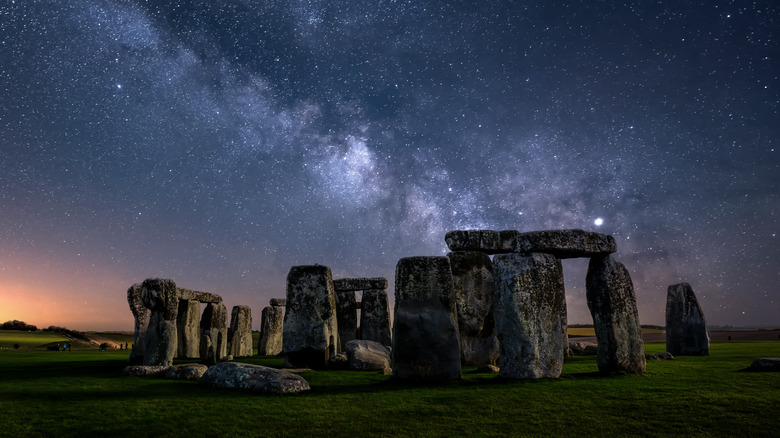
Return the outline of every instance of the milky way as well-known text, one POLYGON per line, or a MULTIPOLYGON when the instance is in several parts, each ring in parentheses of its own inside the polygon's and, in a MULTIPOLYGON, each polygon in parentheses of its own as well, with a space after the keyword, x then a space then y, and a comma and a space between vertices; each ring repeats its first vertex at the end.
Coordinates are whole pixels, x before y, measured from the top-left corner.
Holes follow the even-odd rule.
MULTIPOLYGON (((286 274, 293 265, 320 263, 331 267, 335 276, 385 276, 393 283, 395 264, 403 256, 446 254, 445 232, 473 228, 531 230, 577 228, 613 234, 619 247, 616 256, 632 273, 642 323, 662 325, 667 285, 686 280, 694 287, 710 323, 739 325, 780 323, 778 208, 780 109, 780 12, 775 2, 610 2, 248 1, 13 1, 0 6, 0 319, 91 328, 129 329, 132 319, 124 297, 127 287, 148 277, 169 277, 184 287, 220 293, 229 305, 252 305, 256 328, 267 299, 284 296, 286 274)), ((586 260, 564 262, 570 322, 590 322, 583 292, 586 260)))

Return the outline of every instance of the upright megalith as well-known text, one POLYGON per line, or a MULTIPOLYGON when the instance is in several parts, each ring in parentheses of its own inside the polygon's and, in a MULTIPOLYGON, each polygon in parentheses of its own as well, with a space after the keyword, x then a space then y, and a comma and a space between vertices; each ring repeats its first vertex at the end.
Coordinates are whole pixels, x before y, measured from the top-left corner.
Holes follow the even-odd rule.
POLYGON ((200 351, 201 361, 207 364, 212 365, 223 358, 227 355, 228 330, 227 321, 227 311, 224 303, 207 303, 201 318, 200 351))
POLYGON ((483 252, 471 251, 456 251, 448 254, 452 268, 454 292, 459 328, 461 361, 465 365, 475 365, 495 364, 499 354, 499 346, 495 331, 493 312, 494 281, 492 269, 492 263, 488 255, 483 252))
POLYGON ((249 306, 241 305, 232 307, 230 325, 228 333, 228 342, 230 346, 230 354, 234 357, 242 357, 251 356, 253 352, 252 341, 252 323, 251 310, 249 306))
POLYGON ((355 296, 355 291, 351 290, 335 290, 335 294, 337 311, 336 313, 337 317, 340 351, 344 351, 346 343, 357 338, 358 327, 357 312, 357 308, 355 296))
POLYGON ((568 347, 566 305, 561 260, 551 254, 533 253, 528 255, 518 254, 497 255, 493 258, 494 294, 494 314, 496 331, 500 347, 499 361, 500 375, 505 378, 518 379, 557 378, 561 374, 565 352, 568 347))
POLYGON ((592 316, 598 344, 597 351, 597 363, 600 372, 606 374, 615 372, 628 373, 641 373, 645 371, 646 361, 632 280, 626 268, 609 255, 591 257, 586 278, 586 289, 587 303, 592 316))
POLYGON ((131 311, 134 317, 134 334, 132 347, 128 361, 131 365, 139 365, 143 363, 144 357, 144 352, 143 348, 145 335, 149 324, 150 316, 150 312, 145 306, 141 298, 141 284, 137 283, 128 288, 127 295, 128 302, 131 311))
POLYGON ((178 305, 179 307, 177 319, 177 333, 178 337, 177 358, 199 358, 200 354, 199 350, 200 346, 200 324, 201 304, 198 300, 180 299, 178 305))
POLYGON ((319 265, 292 267, 287 277, 286 309, 283 326, 283 352, 285 356, 285 365, 289 367, 300 367, 323 368, 327 366, 330 360, 337 352, 338 331, 336 303, 331 271, 328 267, 319 265))
POLYGON ((404 380, 431 382, 442 382, 460 379, 461 373, 457 318, 453 289, 452 271, 448 257, 410 257, 400 259, 396 267, 395 292, 395 312, 393 332, 392 369, 394 378, 404 380))
POLYGON ((666 309, 666 350, 675 356, 690 355, 709 355, 710 340, 704 316, 692 287, 687 282, 668 286, 666 309))
POLYGON ((392 347, 392 334, 391 330, 388 298, 386 289, 370 289, 364 291, 362 299, 360 325, 360 336, 362 340, 367 340, 377 342, 387 347, 392 347))
POLYGON ((282 352, 282 340, 284 309, 279 306, 268 306, 262 309, 261 318, 261 331, 258 343, 258 355, 276 355, 282 352))
POLYGON ((171 366, 176 353, 177 347, 177 326, 178 304, 179 300, 176 285, 171 279, 145 279, 141 285, 141 298, 145 307, 149 309, 151 313, 148 327, 144 339, 144 357, 143 364, 149 366, 171 366))

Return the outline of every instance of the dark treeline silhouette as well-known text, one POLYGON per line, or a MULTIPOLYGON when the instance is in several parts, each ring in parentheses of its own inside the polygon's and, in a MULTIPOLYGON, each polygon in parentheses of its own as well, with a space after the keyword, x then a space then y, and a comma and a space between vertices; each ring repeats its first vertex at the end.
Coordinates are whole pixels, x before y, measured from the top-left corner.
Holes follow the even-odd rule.
POLYGON ((80 339, 89 342, 89 338, 83 333, 75 330, 71 330, 63 327, 54 326, 50 326, 43 330, 45 331, 54 332, 68 337, 80 339))
POLYGON ((39 329, 34 325, 26 324, 25 322, 17 320, 9 321, 4 323, 0 326, 0 330, 9 330, 30 331, 36 331, 39 329))

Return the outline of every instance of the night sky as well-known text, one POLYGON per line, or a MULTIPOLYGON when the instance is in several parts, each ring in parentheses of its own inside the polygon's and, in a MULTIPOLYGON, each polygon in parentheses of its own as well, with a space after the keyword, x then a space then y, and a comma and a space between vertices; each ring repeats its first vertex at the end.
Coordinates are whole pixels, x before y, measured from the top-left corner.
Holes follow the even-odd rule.
MULTIPOLYGON (((287 271, 294 265, 319 263, 331 267, 334 278, 387 276, 392 297, 395 265, 400 257, 446 254, 445 232, 456 229, 532 230, 578 228, 614 235, 619 249, 615 256, 632 274, 642 324, 663 324, 667 286, 684 280, 693 286, 710 325, 780 324, 780 244, 778 219, 780 174, 780 7, 776 1, 540 1, 248 0, 218 1, 1 0, 0 5, 0 322, 16 318, 41 327, 59 325, 82 330, 132 330, 132 317, 125 297, 128 286, 149 277, 171 278, 181 287, 219 293, 227 305, 250 304, 257 329, 261 310, 274 297, 284 297, 287 271)), ((592 322, 585 301, 586 259, 564 260, 570 324, 592 322)))

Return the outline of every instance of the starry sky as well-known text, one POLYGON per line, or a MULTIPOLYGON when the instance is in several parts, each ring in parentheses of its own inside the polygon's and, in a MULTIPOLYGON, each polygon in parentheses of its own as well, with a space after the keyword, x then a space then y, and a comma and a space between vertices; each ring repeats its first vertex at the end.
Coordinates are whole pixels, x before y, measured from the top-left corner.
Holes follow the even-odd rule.
MULTIPOLYGON (((619 249, 614 257, 628 267, 634 283, 641 323, 663 325, 667 286, 684 280, 693 286, 710 325, 780 324, 780 244, 778 220, 780 169, 780 8, 776 1, 590 1, 212 0, 190 1, 96 0, 3 0, 0 4, 0 322, 15 318, 40 327, 59 325, 82 330, 132 330, 132 317, 125 297, 128 286, 149 277, 171 278, 182 287, 221 294, 227 306, 251 305, 256 329, 269 298, 283 297, 290 266, 319 263, 331 267, 334 278, 387 276, 392 296, 395 265, 400 257, 446 254, 445 232, 456 229, 532 230, 578 228, 614 235, 619 249)), ((591 323, 585 300, 586 259, 564 260, 569 323, 591 323)))

